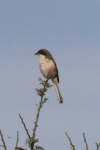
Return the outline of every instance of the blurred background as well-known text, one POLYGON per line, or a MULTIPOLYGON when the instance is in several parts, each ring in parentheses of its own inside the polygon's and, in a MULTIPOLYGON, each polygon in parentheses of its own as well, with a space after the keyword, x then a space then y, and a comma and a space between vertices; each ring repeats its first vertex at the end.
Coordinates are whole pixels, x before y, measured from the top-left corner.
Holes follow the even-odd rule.
MULTIPOLYGON (((22 116, 31 136, 32 135, 37 112, 37 107, 35 104, 39 103, 40 99, 35 90, 35 88, 41 88, 38 79, 40 77, 45 80, 39 69, 39 57, 34 55, 38 50, 44 48, 50 51, 54 58, 58 67, 60 80, 59 87, 63 97, 64 102, 61 106, 57 100, 57 98, 54 87, 49 89, 45 97, 49 98, 48 102, 45 103, 40 113, 36 135, 40 142, 35 145, 41 146, 47 150, 54 150, 52 149, 61 150, 70 149, 70 142, 64 132, 67 132, 76 148, 82 150, 86 149, 83 137, 83 131, 85 134, 89 149, 96 149, 96 143, 100 142, 100 65, 100 1, 96 0, 57 0, 58 1, 50 0, 51 1, 43 0, 0 0, 0 128, 4 136, 5 143, 7 147, 7 150, 13 150, 16 145, 17 131, 19 131, 19 141, 18 146, 25 148, 29 150, 29 148, 25 146, 25 139, 28 138, 26 132, 20 119, 19 114, 22 116)), ((0 139, 0 145, 2 145, 2 141, 0 139)), ((50 80, 49 84, 53 84, 50 80)), ((1 150, 5 148, 0 147, 1 150)))

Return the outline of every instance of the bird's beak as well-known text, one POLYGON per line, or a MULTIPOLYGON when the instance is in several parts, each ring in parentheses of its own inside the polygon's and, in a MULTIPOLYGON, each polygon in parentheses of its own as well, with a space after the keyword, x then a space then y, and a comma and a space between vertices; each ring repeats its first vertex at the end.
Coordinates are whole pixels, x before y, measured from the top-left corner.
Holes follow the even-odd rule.
POLYGON ((34 55, 38 55, 37 51, 34 55))

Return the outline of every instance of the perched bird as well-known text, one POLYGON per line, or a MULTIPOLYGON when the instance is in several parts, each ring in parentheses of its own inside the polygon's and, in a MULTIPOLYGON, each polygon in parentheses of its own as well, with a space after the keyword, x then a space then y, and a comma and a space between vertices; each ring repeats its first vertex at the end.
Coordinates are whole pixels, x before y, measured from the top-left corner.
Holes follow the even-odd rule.
POLYGON ((50 77, 49 78, 53 80, 51 81, 55 84, 53 84, 56 91, 58 101, 60 102, 58 103, 63 103, 63 99, 59 89, 58 82, 59 84, 59 76, 57 66, 51 54, 48 50, 44 49, 40 49, 39 51, 34 54, 34 55, 38 55, 40 58, 39 64, 40 70, 42 74, 45 78, 46 78, 50 77))

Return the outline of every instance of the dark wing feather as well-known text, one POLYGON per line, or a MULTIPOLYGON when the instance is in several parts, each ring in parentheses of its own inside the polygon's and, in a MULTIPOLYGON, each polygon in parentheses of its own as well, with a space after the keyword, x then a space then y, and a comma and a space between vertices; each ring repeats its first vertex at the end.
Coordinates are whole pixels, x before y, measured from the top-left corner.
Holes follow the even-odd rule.
POLYGON ((57 80, 59 84, 59 78, 58 69, 56 64, 54 60, 54 62, 56 67, 56 73, 55 77, 57 77, 57 80))

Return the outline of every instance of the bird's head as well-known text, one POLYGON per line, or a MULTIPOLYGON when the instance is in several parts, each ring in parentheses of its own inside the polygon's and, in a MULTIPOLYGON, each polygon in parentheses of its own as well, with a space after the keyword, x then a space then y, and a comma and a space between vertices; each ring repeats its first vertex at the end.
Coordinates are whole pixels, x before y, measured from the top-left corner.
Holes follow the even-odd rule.
POLYGON ((44 49, 40 49, 39 51, 34 54, 35 55, 40 55, 38 56, 42 55, 45 56, 45 57, 53 60, 53 58, 51 54, 48 50, 44 49))

